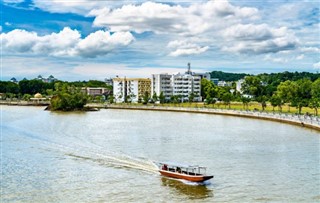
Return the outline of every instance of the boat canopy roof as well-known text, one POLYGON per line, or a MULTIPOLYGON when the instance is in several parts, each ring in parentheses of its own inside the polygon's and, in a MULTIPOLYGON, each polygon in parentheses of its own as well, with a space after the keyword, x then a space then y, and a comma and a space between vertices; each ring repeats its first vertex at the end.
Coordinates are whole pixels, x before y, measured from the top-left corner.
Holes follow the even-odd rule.
POLYGON ((187 164, 183 163, 169 162, 159 162, 159 164, 163 165, 165 164, 169 166, 175 167, 188 168, 193 168, 191 169, 198 168, 207 168, 202 166, 196 165, 187 164))

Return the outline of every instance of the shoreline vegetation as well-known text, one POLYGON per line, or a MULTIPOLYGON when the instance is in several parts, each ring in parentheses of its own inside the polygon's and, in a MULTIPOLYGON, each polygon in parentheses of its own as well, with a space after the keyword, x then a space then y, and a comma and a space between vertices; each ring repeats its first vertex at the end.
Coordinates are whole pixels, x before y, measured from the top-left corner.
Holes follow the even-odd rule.
MULTIPOLYGON (((78 111, 97 111, 100 109, 112 109, 135 110, 160 111, 177 112, 194 113, 198 113, 220 115, 242 117, 246 118, 266 120, 280 122, 308 128, 320 131, 320 117, 308 114, 309 109, 305 109, 305 114, 303 115, 299 114, 288 106, 283 108, 282 107, 282 111, 272 109, 269 104, 263 111, 259 109, 259 105, 253 102, 247 106, 249 108, 241 108, 242 104, 234 102, 230 104, 230 108, 222 104, 209 105, 204 103, 191 103, 169 104, 130 104, 122 103, 118 104, 102 103, 91 103, 87 104, 81 109, 78 111), (284 109, 288 109, 287 113, 284 109)), ((6 101, 0 100, 0 105, 23 106, 47 106, 46 111, 50 104, 50 101, 6 101)))

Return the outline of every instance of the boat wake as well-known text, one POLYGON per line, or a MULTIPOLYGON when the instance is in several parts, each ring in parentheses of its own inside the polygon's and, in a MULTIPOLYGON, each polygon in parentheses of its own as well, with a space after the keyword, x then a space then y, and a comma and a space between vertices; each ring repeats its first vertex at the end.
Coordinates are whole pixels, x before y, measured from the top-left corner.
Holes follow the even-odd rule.
POLYGON ((116 168, 129 169, 133 169, 143 171, 149 173, 158 173, 157 169, 153 163, 152 161, 145 159, 140 158, 140 159, 125 155, 117 155, 113 153, 111 156, 109 152, 109 155, 95 152, 75 153, 71 153, 67 152, 69 153, 64 153, 68 156, 73 157, 79 159, 92 161, 102 165, 104 165, 116 168))

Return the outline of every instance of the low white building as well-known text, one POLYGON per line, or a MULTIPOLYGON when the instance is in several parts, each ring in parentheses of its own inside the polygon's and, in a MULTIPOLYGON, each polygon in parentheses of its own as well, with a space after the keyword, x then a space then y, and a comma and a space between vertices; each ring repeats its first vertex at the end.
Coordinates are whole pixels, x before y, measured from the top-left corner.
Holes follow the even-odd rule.
POLYGON ((106 88, 100 87, 85 87, 87 88, 82 88, 82 92, 86 93, 88 95, 95 96, 99 96, 103 95, 107 93, 108 95, 110 92, 110 90, 106 88))

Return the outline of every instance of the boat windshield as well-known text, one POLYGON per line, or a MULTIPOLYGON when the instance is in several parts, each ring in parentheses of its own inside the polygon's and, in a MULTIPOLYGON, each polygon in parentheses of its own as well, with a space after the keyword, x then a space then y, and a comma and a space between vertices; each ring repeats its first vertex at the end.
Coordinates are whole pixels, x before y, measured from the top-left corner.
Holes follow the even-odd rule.
POLYGON ((204 167, 196 165, 178 164, 166 162, 167 163, 160 163, 162 171, 163 170, 167 170, 172 172, 183 173, 193 175, 202 175, 206 174, 206 167, 204 167))

